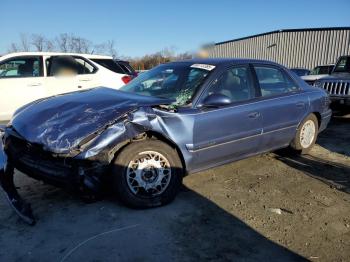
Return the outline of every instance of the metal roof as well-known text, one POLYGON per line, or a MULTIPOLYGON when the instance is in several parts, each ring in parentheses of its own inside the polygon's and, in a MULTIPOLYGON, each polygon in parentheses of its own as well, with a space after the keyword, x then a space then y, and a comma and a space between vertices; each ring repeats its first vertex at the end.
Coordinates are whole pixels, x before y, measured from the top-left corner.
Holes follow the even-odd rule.
POLYGON ((259 59, 241 58, 195 58, 191 59, 183 60, 170 62, 168 63, 178 63, 197 64, 209 64, 214 65, 229 64, 248 63, 263 63, 276 64, 276 63, 272 61, 259 59))
POLYGON ((255 37, 258 37, 271 34, 285 32, 294 32, 313 31, 323 31, 346 30, 350 30, 350 27, 325 27, 321 28, 310 28, 292 29, 283 29, 271 31, 259 34, 257 34, 240 38, 215 43, 215 45, 225 44, 226 43, 238 41, 247 39, 255 37))

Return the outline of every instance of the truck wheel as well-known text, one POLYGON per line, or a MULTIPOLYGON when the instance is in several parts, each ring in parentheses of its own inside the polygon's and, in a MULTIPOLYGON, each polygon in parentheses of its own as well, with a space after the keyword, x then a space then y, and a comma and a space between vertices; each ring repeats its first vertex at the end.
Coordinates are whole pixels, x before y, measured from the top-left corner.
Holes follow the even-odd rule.
POLYGON ((122 202, 128 206, 135 208, 147 208, 165 205, 173 200, 177 194, 181 186, 184 172, 181 161, 176 150, 163 142, 156 140, 146 140, 138 142, 134 142, 124 148, 117 156, 113 164, 112 171, 114 188, 122 202))
POLYGON ((310 152, 316 141, 318 133, 318 122, 317 117, 313 114, 311 114, 307 117, 306 117, 297 130, 297 132, 291 144, 291 148, 301 154, 306 154, 310 152))

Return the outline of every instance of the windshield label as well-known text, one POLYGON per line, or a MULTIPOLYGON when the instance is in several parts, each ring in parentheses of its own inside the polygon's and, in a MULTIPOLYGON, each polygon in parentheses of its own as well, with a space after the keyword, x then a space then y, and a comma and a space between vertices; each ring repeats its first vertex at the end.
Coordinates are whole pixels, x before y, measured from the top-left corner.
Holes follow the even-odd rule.
POLYGON ((211 71, 215 68, 215 66, 207 64, 195 64, 191 65, 191 68, 195 68, 202 69, 206 70, 211 71))

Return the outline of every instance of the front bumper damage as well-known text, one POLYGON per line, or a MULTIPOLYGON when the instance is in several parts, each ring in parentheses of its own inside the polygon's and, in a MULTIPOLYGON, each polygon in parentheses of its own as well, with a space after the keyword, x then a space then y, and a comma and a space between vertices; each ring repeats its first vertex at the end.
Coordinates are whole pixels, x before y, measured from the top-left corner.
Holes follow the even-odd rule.
POLYGON ((4 128, 2 125, 0 128, 0 183, 4 191, 6 198, 10 205, 19 216, 23 220, 30 225, 34 225, 36 221, 35 221, 30 204, 26 203, 21 197, 18 192, 14 184, 14 169, 8 162, 8 158, 5 152, 2 138, 4 133, 4 128))
MULTIPOLYGON (((146 131, 152 131, 163 134, 167 136, 167 132, 162 118, 156 115, 151 107, 139 107, 139 108, 129 112, 113 123, 109 123, 104 129, 91 135, 88 141, 76 148, 71 148, 71 151, 63 154, 52 153, 57 149, 56 144, 48 143, 44 145, 39 145, 31 143, 22 137, 16 132, 15 127, 7 127, 3 129, 0 149, 1 160, 0 164, 1 170, 0 179, 1 185, 11 205, 19 216, 26 222, 31 225, 35 225, 35 220, 30 205, 23 200, 17 191, 13 181, 14 172, 14 168, 31 177, 41 181, 68 189, 78 188, 79 193, 84 193, 97 196, 105 189, 104 184, 108 184, 104 179, 118 150, 134 139, 142 139, 146 131)), ((80 126, 74 126, 78 131, 80 126)), ((51 141, 49 138, 44 140, 51 141)))

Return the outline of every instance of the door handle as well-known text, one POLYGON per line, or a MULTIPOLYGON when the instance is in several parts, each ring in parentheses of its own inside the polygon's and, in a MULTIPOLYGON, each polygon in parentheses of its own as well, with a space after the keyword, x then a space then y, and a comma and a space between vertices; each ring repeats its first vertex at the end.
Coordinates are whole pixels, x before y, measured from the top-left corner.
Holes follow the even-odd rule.
POLYGON ((260 113, 258 112, 252 112, 248 114, 248 117, 254 119, 260 117, 260 113))
POLYGON ((78 81, 85 82, 93 80, 90 78, 83 78, 85 79, 81 79, 78 81))
POLYGON ((296 105, 297 108, 303 108, 305 105, 305 103, 303 102, 298 102, 296 105))
POLYGON ((31 83, 27 85, 31 87, 36 86, 40 86, 43 84, 41 83, 31 83))

